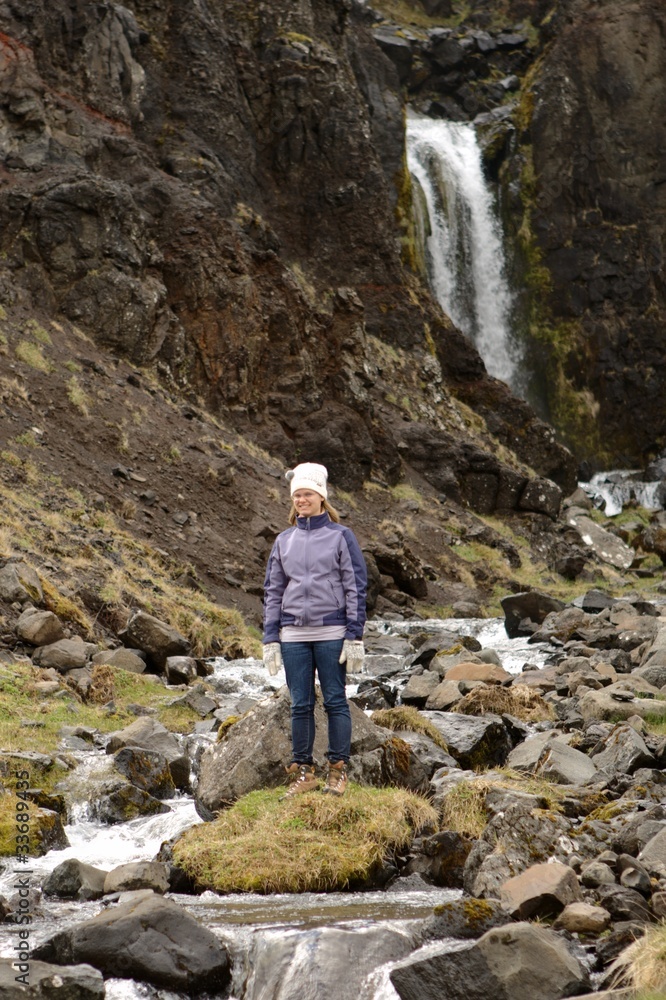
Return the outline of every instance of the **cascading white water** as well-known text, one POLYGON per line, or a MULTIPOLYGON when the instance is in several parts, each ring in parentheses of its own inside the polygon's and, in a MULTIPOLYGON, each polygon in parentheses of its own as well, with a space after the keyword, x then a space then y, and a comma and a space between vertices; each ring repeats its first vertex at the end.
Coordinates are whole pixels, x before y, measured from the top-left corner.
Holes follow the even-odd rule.
POLYGON ((442 308, 453 321, 475 344, 490 374, 515 387, 518 359, 510 337, 511 294, 505 275, 501 231, 494 211, 493 198, 483 173, 481 154, 472 125, 410 116, 407 125, 407 150, 409 170, 422 195, 416 199, 417 208, 426 216, 422 221, 428 269, 432 288, 442 308))

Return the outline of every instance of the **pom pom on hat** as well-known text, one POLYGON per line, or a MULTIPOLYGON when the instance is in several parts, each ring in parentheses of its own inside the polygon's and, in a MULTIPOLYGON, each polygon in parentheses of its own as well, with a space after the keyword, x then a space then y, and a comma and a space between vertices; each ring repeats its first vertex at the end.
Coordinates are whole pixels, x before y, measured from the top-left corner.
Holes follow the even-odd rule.
POLYGON ((293 470, 289 470, 284 476, 290 482, 290 492, 292 496, 297 489, 310 489, 320 494, 323 498, 327 498, 327 480, 328 474, 326 468, 322 465, 314 463, 303 463, 296 466, 293 470))

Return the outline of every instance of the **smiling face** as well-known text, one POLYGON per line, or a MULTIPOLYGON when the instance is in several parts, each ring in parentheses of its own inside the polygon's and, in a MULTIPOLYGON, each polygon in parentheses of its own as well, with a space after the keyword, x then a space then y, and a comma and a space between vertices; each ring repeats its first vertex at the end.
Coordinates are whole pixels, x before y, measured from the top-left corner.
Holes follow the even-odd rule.
POLYGON ((296 512, 299 517, 310 517, 322 513, 323 509, 323 497, 315 491, 308 489, 298 489, 293 493, 292 498, 296 512))

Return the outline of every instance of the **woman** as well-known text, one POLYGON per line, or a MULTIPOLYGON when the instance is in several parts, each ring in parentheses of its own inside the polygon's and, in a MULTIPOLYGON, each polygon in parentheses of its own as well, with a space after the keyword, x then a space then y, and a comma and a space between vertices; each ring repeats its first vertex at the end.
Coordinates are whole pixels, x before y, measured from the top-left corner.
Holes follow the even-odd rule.
POLYGON ((286 474, 291 490, 290 528, 277 536, 268 561, 264 590, 264 663, 273 676, 283 665, 291 697, 292 762, 286 769, 291 783, 286 797, 315 789, 318 785, 313 761, 315 688, 315 671, 321 686, 328 725, 327 777, 323 791, 341 796, 346 788, 351 739, 351 715, 345 692, 346 668, 353 672, 362 668, 364 653, 362 638, 364 626, 367 576, 364 558, 353 532, 339 523, 339 515, 327 500, 327 469, 317 463, 302 463, 286 474))

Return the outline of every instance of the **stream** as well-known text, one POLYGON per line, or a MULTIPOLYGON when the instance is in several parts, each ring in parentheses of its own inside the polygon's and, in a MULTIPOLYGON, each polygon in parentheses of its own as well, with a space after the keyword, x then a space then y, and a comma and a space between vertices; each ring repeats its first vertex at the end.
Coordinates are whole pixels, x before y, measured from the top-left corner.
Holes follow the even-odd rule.
MULTIPOLYGON (((233 962, 231 1000, 332 1000, 352 996, 358 1000, 398 1000, 389 978, 392 963, 414 951, 412 936, 436 905, 458 897, 460 891, 436 888, 402 889, 397 882, 394 889, 366 892, 307 893, 284 895, 235 894, 222 896, 208 891, 199 896, 169 895, 215 933, 226 944, 233 962), (340 948, 346 956, 344 983, 340 981, 340 948), (327 982, 327 971, 334 970, 336 979, 327 982), (338 962, 327 959, 337 954, 338 962)), ((71 810, 69 826, 64 827, 71 846, 30 861, 31 887, 38 888, 55 867, 71 857, 107 871, 121 864, 154 859, 164 841, 174 838, 190 826, 201 822, 191 797, 183 794, 167 802, 171 812, 110 826, 89 820, 84 797, 71 810)), ((400 661, 405 654, 387 654, 381 640, 407 636, 416 632, 463 634, 476 637, 484 648, 496 649, 507 672, 519 673, 526 661, 541 667, 553 649, 543 645, 529 645, 526 638, 508 640, 502 619, 458 619, 454 620, 371 621, 365 626, 368 652, 363 674, 349 677, 348 695, 355 692, 360 681, 373 673, 373 662, 394 655, 400 661)), ((271 679, 259 659, 228 661, 219 658, 214 661, 214 679, 238 699, 262 696, 283 684, 281 675, 271 679)), ((33 947, 65 928, 97 914, 103 903, 71 901, 42 897, 31 927, 31 942, 33 947)), ((186 995, 121 978, 106 980, 106 997, 110 1000, 181 1000, 186 995)), ((104 750, 68 751, 78 758, 82 789, 89 774, 109 763, 104 750)), ((199 745, 215 740, 215 733, 181 737, 191 756, 199 745)), ((0 895, 13 896, 14 867, 0 874, 0 895)), ((12 957, 12 933, 0 930, 0 957, 12 957)))

